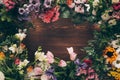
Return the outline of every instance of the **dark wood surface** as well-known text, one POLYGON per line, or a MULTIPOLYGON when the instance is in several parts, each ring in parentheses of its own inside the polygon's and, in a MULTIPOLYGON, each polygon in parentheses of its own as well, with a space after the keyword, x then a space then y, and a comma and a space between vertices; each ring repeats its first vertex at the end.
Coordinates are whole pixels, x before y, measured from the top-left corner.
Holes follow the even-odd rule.
POLYGON ((69 60, 69 56, 67 51, 66 48, 69 47, 73 47, 75 52, 77 53, 79 58, 83 58, 85 56, 85 52, 82 52, 81 49, 86 46, 87 46, 88 39, 89 40, 93 38, 92 32, 93 34, 93 31, 91 27, 93 26, 91 25, 90 24, 86 22, 79 25, 74 25, 71 21, 70 19, 61 19, 58 21, 54 23, 47 24, 43 23, 39 20, 37 18, 37 20, 33 18, 32 21, 35 27, 30 29, 28 33, 27 37, 25 41, 29 51, 29 56, 32 61, 33 57, 33 56, 38 47, 38 46, 42 46, 43 50, 43 51, 47 52, 48 50, 52 52, 53 52, 54 55, 60 58, 67 60, 69 60))

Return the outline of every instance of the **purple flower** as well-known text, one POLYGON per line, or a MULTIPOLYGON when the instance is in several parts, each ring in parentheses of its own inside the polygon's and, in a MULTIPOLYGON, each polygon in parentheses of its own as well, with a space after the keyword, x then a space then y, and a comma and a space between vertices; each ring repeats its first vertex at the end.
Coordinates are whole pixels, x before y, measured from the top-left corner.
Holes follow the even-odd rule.
POLYGON ((33 6, 34 9, 32 9, 36 12, 39 12, 39 8, 41 4, 40 0, 29 0, 30 5, 34 5, 33 6))
POLYGON ((52 0, 45 0, 43 5, 44 5, 45 8, 51 8, 51 6, 52 0))
POLYGON ((20 15, 23 15, 25 13, 25 9, 23 8, 19 8, 18 12, 19 12, 20 15))
POLYGON ((52 67, 50 68, 46 71, 46 75, 48 76, 53 80, 57 80, 56 76, 54 74, 54 68, 52 67))
POLYGON ((77 66, 83 68, 84 69, 88 67, 89 66, 85 63, 80 63, 80 60, 78 59, 77 58, 74 62, 77 66))

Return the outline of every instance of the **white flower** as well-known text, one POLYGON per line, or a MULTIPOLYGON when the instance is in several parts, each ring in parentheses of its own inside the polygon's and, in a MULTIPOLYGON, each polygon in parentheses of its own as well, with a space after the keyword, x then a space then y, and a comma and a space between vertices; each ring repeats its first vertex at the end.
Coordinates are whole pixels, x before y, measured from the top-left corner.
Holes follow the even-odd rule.
POLYGON ((120 1, 118 0, 112 0, 112 3, 118 3, 120 1))
POLYGON ((50 68, 50 64, 47 62, 44 61, 37 64, 37 66, 39 66, 43 71, 44 72, 50 68))
POLYGON ((119 46, 116 51, 119 55, 120 53, 120 46, 119 46))
POLYGON ((9 50, 10 50, 13 52, 11 53, 15 53, 17 49, 17 46, 18 45, 14 44, 10 47, 9 46, 9 50))
POLYGON ((89 4, 85 4, 86 10, 88 13, 90 9, 90 5, 89 4))
POLYGON ((99 0, 94 0, 93 2, 93 6, 94 8, 99 5, 99 0))
POLYGON ((26 37, 26 34, 24 32, 20 32, 14 35, 21 41, 26 37))
POLYGON ((117 68, 120 68, 120 55, 118 55, 117 59, 114 61, 113 61, 112 65, 117 68))
POLYGON ((5 80, 5 78, 4 73, 0 71, 0 80, 5 80))
POLYGON ((35 59, 41 61, 47 61, 47 60, 46 56, 44 52, 40 52, 36 51, 35 54, 35 59))
POLYGON ((29 62, 26 58, 23 62, 21 61, 18 66, 19 71, 20 70, 25 67, 26 67, 29 62))
POLYGON ((44 74, 44 75, 41 76, 41 80, 49 80, 49 77, 48 76, 44 74))
POLYGON ((112 26, 117 24, 116 19, 113 19, 108 21, 109 25, 111 25, 112 26))
POLYGON ((102 20, 106 21, 110 19, 110 17, 108 13, 107 12, 105 13, 101 16, 102 20))
POLYGON ((111 43, 112 47, 116 48, 120 47, 119 46, 117 43, 120 41, 118 40, 113 40, 111 43))
POLYGON ((96 11, 94 10, 92 10, 92 15, 96 15, 96 11))

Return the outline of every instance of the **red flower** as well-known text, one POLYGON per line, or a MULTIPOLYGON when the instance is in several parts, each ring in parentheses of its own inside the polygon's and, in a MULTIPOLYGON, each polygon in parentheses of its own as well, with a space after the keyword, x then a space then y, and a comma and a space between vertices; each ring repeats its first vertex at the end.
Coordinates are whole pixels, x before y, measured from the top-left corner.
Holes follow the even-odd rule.
POLYGON ((116 4, 113 4, 113 9, 116 10, 120 10, 120 2, 116 4))
POLYGON ((16 59, 15 60, 15 64, 18 65, 19 65, 20 61, 20 59, 18 58, 16 59))
POLYGON ((53 8, 49 10, 44 13, 41 14, 40 17, 41 18, 43 22, 48 23, 57 21, 59 18, 60 13, 59 12, 59 7, 54 7, 56 8, 53 8))
POLYGON ((89 59, 84 59, 83 62, 84 62, 89 66, 93 65, 92 64, 92 61, 89 59))

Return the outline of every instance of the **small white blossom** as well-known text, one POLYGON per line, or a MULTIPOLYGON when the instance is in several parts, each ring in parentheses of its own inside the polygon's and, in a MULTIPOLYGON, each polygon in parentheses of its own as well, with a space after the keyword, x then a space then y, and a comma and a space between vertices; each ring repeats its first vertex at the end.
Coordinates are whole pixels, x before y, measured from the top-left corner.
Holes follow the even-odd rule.
POLYGON ((117 68, 120 68, 120 55, 118 55, 117 59, 114 61, 113 61, 112 65, 117 68))
POLYGON ((118 48, 119 47, 119 43, 118 45, 119 40, 113 40, 110 44, 113 46, 111 47, 118 48))
POLYGON ((40 52, 36 51, 35 54, 35 59, 41 61, 46 61, 47 60, 46 56, 44 52, 40 52))
POLYGON ((15 53, 17 49, 17 45, 15 44, 13 44, 10 48, 9 46, 9 50, 13 52, 11 53, 15 53))
POLYGON ((99 5, 99 0, 94 0, 93 2, 93 6, 94 8, 99 5))
POLYGON ((5 80, 5 78, 4 73, 0 71, 0 80, 5 80))
POLYGON ((116 19, 113 19, 108 21, 109 25, 111 25, 112 26, 117 24, 116 19))
POLYGON ((17 33, 15 36, 21 41, 26 37, 26 34, 24 33, 17 33))
POLYGON ((102 20, 106 21, 110 19, 110 17, 108 13, 107 12, 105 13, 101 16, 102 20))
POLYGON ((19 71, 20 70, 25 67, 26 67, 29 62, 26 58, 22 63, 22 60, 18 66, 19 71))
POLYGON ((96 10, 92 10, 92 15, 96 15, 96 10))

